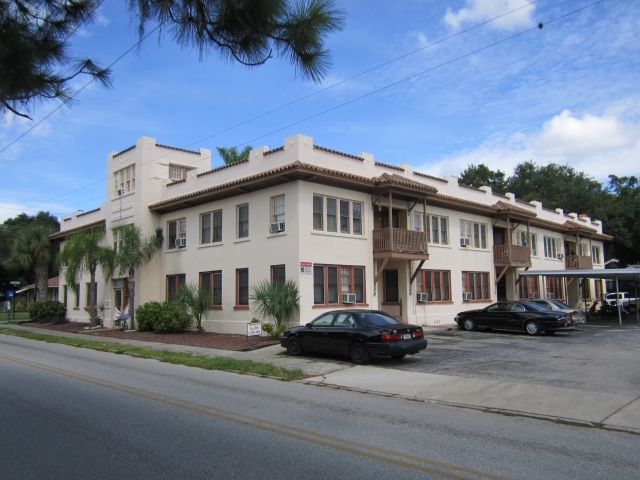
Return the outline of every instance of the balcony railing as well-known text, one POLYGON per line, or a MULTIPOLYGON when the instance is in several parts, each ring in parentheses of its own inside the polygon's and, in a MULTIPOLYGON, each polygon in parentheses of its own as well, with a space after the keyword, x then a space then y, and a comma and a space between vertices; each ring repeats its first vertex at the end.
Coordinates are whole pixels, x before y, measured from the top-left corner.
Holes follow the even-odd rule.
POLYGON ((565 255, 565 269, 592 269, 593 267, 592 257, 588 256, 576 255, 565 255))
POLYGON ((494 259, 494 264, 504 266, 531 266, 530 246, 510 245, 502 244, 504 245, 493 245, 494 259))
POLYGON ((427 243, 427 237, 425 232, 421 232, 395 228, 392 229, 386 228, 373 230, 373 253, 384 252, 389 252, 413 254, 428 254, 427 243), (391 233, 393 236, 393 246, 392 248, 391 233))

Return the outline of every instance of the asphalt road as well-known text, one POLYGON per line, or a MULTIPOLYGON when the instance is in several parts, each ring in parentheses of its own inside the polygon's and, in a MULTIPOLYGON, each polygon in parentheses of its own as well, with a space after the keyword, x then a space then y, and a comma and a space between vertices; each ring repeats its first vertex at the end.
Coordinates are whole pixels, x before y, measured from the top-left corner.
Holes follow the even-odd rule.
POLYGON ((397 361, 376 358, 374 365, 410 371, 503 381, 511 381, 610 393, 638 395, 640 391, 640 327, 632 324, 624 327, 587 324, 578 326, 574 331, 556 333, 552 336, 530 337, 523 332, 491 331, 467 332, 456 328, 425 331, 429 347, 419 354, 397 361))
POLYGON ((501 478, 545 479, 554 478, 638 478, 640 436, 550 423, 533 419, 509 417, 469 410, 234 374, 164 364, 153 361, 0 335, 0 476, 5 479, 74 478, 116 479, 279 478, 501 478))

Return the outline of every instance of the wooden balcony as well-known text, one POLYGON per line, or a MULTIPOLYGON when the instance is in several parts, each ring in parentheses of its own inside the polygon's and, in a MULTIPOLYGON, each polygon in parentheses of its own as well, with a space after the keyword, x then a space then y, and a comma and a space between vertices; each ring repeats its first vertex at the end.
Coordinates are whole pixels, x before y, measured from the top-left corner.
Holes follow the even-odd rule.
POLYGON ((593 269, 592 259, 590 256, 574 255, 565 255, 565 267, 567 270, 578 269, 593 269))
POLYGON ((425 232, 421 232, 395 228, 391 229, 387 228, 373 230, 373 248, 374 258, 397 258, 415 260, 428 260, 427 236, 425 232))
POLYGON ((517 267, 531 267, 530 246, 510 245, 502 244, 504 245, 493 245, 494 259, 494 263, 496 266, 517 267))

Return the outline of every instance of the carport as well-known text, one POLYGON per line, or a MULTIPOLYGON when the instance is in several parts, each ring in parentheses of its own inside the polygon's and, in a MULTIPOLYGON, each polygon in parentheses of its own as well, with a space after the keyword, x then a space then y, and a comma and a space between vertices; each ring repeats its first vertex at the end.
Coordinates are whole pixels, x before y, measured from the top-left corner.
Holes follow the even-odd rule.
MULTIPOLYGON (((627 268, 625 269, 603 269, 599 270, 591 269, 561 270, 528 270, 519 272, 519 276, 532 276, 555 277, 582 279, 584 283, 588 279, 593 279, 614 280, 616 289, 617 298, 619 298, 619 280, 624 280, 633 281, 635 289, 634 299, 638 299, 638 283, 640 280, 640 268, 627 268)), ((617 301, 619 325, 622 326, 622 320, 620 308, 620 301, 617 301)), ((640 324, 640 314, 636 303, 636 320, 640 324)), ((585 313, 587 313, 586 308, 586 299, 584 298, 585 304, 585 313)))

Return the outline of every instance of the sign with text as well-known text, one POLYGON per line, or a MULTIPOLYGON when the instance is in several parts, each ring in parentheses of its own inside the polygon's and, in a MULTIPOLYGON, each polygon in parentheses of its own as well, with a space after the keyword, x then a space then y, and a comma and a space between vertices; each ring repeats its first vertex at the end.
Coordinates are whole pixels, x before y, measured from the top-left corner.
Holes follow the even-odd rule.
POLYGON ((247 336, 261 336, 262 334, 262 328, 260 323, 248 323, 247 326, 247 336))
POLYGON ((12 290, 7 290, 6 293, 6 298, 13 298, 14 296, 14 291, 12 290))
POLYGON ((312 263, 310 262, 300 262, 300 274, 303 275, 312 275, 312 263))

